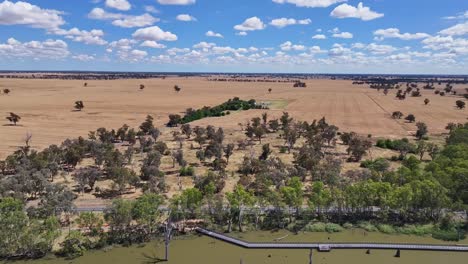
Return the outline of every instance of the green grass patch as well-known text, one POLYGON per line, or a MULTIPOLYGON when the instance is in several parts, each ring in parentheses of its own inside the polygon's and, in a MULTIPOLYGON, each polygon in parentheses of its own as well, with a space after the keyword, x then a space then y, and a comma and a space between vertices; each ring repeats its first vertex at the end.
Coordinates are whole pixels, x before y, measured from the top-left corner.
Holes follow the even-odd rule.
POLYGON ((278 100, 272 100, 262 101, 261 103, 267 106, 268 106, 269 109, 278 110, 285 109, 289 103, 289 101, 285 99, 282 99, 278 100))

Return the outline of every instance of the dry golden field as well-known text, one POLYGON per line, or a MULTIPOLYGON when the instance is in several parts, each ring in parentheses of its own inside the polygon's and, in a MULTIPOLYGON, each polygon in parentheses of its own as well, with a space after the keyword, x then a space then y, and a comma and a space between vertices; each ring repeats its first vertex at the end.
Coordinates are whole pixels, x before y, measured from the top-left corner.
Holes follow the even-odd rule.
MULTIPOLYGON (((0 95, 0 143, 0 158, 4 158, 22 144, 26 133, 32 133, 32 148, 40 149, 48 145, 61 143, 64 139, 79 136, 87 137, 88 132, 100 127, 117 128, 124 123, 136 128, 149 113, 154 116, 156 124, 162 129, 169 113, 183 113, 186 108, 197 108, 207 105, 216 105, 236 96, 245 99, 253 99, 270 103, 272 109, 268 110, 270 117, 280 116, 283 111, 288 111, 295 119, 311 121, 325 116, 329 123, 336 125, 343 131, 353 131, 363 134, 376 136, 395 137, 410 136, 415 130, 415 125, 406 123, 402 120, 393 120, 390 116, 393 111, 399 110, 405 114, 413 113, 417 120, 427 123, 431 134, 443 133, 447 122, 467 122, 467 110, 455 110, 455 101, 461 98, 457 96, 438 96, 431 91, 421 89, 423 96, 416 98, 409 97, 403 101, 395 99, 395 91, 390 91, 388 97, 365 86, 352 85, 351 81, 331 80, 307 80, 307 88, 293 88, 291 83, 212 82, 200 77, 169 77, 164 79, 89 81, 87 87, 83 86, 84 81, 70 80, 44 80, 0 79, 0 89, 9 88, 12 92, 8 95, 0 95), (18 126, 10 126, 5 117, 10 111, 19 114, 22 118, 18 126), (82 112, 73 112, 73 105, 76 100, 82 100, 86 106, 82 112), (177 84, 183 89, 177 94, 172 87, 177 84), (425 98, 431 99, 429 105, 425 106, 423 102, 425 98), (142 91, 138 90, 141 83, 147 87, 142 91), (267 93, 268 88, 273 88, 272 94, 267 93)), ((252 110, 236 113, 225 117, 202 119, 192 124, 222 126, 228 134, 239 129, 238 122, 244 123, 252 117, 259 116, 264 110, 252 110)), ((461 91, 466 87, 455 87, 461 91)))

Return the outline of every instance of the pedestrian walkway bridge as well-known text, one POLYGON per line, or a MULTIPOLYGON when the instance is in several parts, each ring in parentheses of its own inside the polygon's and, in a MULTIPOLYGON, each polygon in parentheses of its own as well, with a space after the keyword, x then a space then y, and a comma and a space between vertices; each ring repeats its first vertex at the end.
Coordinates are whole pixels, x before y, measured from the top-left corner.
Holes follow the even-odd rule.
POLYGON ((329 251, 333 249, 377 249, 400 250, 413 250, 436 251, 459 252, 468 252, 468 245, 448 245, 426 244, 412 244, 400 243, 396 244, 376 243, 283 243, 255 242, 251 243, 215 232, 201 228, 196 228, 196 232, 240 247, 251 249, 316 249, 319 251, 329 251))

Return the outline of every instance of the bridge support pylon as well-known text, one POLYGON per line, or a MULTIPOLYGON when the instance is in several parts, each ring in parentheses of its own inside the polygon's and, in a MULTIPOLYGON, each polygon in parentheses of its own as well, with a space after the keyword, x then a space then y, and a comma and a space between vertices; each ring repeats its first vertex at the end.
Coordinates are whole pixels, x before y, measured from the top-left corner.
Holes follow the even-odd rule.
POLYGON ((398 249, 395 255, 395 257, 400 258, 401 252, 400 254, 400 249, 398 249))

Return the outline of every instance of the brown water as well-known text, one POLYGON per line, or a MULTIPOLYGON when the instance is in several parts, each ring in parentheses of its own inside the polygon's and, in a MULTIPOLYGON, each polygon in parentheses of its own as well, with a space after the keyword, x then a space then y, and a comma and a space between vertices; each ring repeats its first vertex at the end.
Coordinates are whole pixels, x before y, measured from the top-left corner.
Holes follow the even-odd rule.
MULTIPOLYGON (((241 248, 216 240, 206 237, 193 236, 171 241, 169 263, 176 264, 196 263, 217 264, 238 264, 242 258, 244 264, 257 264, 308 263, 309 250, 250 250, 241 248)), ((400 258, 394 258, 395 250, 372 250, 370 254, 366 254, 365 250, 333 250, 327 253, 313 251, 313 264, 320 264, 412 264, 416 263, 431 264, 468 264, 468 253, 455 253, 420 251, 402 251, 400 258)), ((340 233, 331 234, 325 233, 310 233, 294 235, 285 231, 273 232, 260 231, 233 235, 248 241, 272 241, 277 238, 289 235, 280 241, 284 242, 324 242, 328 241, 341 242, 389 242, 424 243, 444 244, 444 242, 427 237, 400 235, 387 235, 379 233, 368 233, 361 230, 347 230, 340 233)), ((54 257, 50 257, 39 260, 14 262, 16 264, 43 264, 47 263, 56 264, 82 264, 95 263, 102 264, 157 263, 157 259, 163 257, 164 247, 160 242, 154 241, 143 246, 121 247, 115 247, 106 251, 96 251, 88 252, 82 257, 72 260, 58 259, 54 257)), ((458 244, 468 244, 468 240, 464 240, 458 244)))

